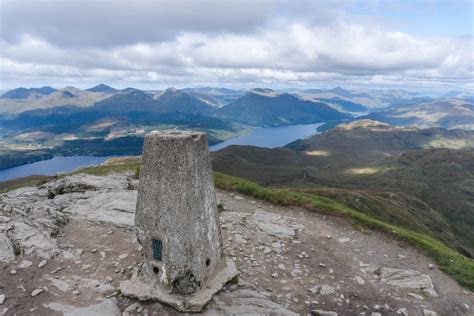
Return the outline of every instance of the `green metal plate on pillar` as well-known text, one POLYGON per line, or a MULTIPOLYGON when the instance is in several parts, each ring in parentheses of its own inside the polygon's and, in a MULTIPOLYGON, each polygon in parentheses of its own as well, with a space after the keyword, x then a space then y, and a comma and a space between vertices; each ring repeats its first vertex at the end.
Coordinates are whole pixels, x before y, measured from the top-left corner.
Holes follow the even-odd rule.
POLYGON ((153 259, 160 261, 162 260, 162 241, 157 239, 153 239, 152 242, 153 255, 153 259))

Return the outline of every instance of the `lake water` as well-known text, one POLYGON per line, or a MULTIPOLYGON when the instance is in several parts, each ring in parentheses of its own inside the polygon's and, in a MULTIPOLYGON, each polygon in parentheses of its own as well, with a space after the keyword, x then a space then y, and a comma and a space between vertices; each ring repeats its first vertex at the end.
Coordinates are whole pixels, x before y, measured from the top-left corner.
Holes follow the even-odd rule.
POLYGON ((32 175, 54 175, 60 172, 69 172, 81 167, 99 164, 108 159, 115 156, 104 157, 84 156, 74 156, 64 157, 58 156, 51 159, 32 163, 0 171, 0 181, 5 181, 10 179, 32 175))
POLYGON ((315 124, 295 125, 271 128, 257 128, 247 135, 228 140, 210 147, 210 151, 214 151, 219 150, 231 145, 251 145, 261 147, 274 148, 283 146, 298 139, 303 139, 317 133, 316 129, 325 123, 319 123, 315 124))
MULTIPOLYGON (((257 128, 248 135, 235 138, 229 140, 210 147, 210 151, 215 151, 226 147, 230 145, 250 145, 271 148, 280 147, 298 139, 302 139, 317 133, 316 129, 324 123, 301 125, 295 125, 271 128, 257 128)), ((115 156, 100 157, 88 156, 76 156, 62 157, 58 156, 51 159, 32 163, 0 171, 0 181, 5 181, 10 179, 32 175, 54 175, 60 172, 70 172, 78 168, 93 165, 99 164, 108 159, 115 156)))

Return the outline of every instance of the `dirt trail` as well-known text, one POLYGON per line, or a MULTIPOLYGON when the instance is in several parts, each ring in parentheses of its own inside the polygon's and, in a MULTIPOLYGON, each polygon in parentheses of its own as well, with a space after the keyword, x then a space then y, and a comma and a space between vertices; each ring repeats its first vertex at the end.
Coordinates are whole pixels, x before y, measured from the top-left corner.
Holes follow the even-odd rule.
MULTIPOLYGON (((225 209, 220 215, 225 253, 234 259, 240 272, 240 285, 230 284, 213 300, 204 313, 208 315, 290 315, 294 312, 301 315, 329 311, 342 315, 431 315, 429 310, 441 315, 472 315, 474 296, 440 271, 431 260, 411 247, 378 232, 355 230, 350 219, 319 214, 298 208, 281 207, 253 200, 244 196, 218 190, 217 194, 225 209)), ((0 306, 0 315, 76 315, 80 314, 125 315, 177 315, 174 311, 156 302, 140 302, 117 295, 119 282, 130 277, 136 265, 141 259, 141 249, 132 231, 134 205, 136 197, 135 184, 126 174, 106 177, 91 177, 79 175, 61 184, 61 194, 51 197, 52 187, 21 189, 1 196, 0 231, 18 247, 23 247, 25 254, 0 264, 0 296, 5 295, 5 301, 0 306), (57 228, 53 225, 59 225, 57 237, 48 237, 57 228), (30 294, 36 289, 44 290, 34 297, 30 294), (29 233, 25 236, 18 232, 26 227, 29 233), (62 215, 69 223, 59 223, 62 215), (42 261, 47 261, 43 267, 37 267, 42 261)))

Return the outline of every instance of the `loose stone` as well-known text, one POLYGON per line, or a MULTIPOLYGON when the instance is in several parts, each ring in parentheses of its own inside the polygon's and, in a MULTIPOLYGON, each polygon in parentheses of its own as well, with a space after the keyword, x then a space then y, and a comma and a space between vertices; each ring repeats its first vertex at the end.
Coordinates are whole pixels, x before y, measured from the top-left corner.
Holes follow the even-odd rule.
POLYGON ((40 268, 46 265, 47 264, 47 260, 42 260, 38 265, 37 267, 40 268))
POLYGON ((40 288, 38 289, 36 289, 31 292, 31 296, 34 297, 38 295, 44 291, 44 289, 40 288))

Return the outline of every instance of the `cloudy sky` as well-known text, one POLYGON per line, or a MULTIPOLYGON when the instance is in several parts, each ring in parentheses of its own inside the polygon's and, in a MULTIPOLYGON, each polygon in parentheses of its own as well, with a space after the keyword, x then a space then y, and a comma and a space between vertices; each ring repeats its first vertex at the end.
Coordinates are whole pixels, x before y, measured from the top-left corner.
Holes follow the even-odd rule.
POLYGON ((375 0, 269 1, 247 0, 234 1, 220 0, 187 1, 133 0, 0 0, 0 89, 49 85, 60 87, 68 85, 87 87, 102 82, 118 87, 134 86, 139 88, 158 89, 169 86, 182 87, 188 86, 269 87, 328 87, 338 85, 345 87, 426 89, 431 90, 474 89, 473 42, 473 2, 469 0, 375 0))

